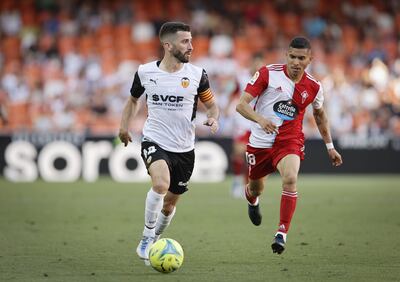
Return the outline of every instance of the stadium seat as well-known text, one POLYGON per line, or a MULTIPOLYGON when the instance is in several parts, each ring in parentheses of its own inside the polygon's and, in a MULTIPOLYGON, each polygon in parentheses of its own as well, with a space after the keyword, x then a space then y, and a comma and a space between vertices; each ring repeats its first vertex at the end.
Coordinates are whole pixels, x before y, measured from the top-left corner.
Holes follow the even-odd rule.
POLYGON ((209 39, 207 36, 197 36, 193 38, 193 44, 194 50, 193 54, 195 58, 198 57, 200 57, 208 55, 209 49, 210 40, 209 39))
POLYGON ((78 41, 78 45, 79 53, 81 53, 82 56, 86 57, 91 54, 95 52, 95 41, 93 36, 91 35, 84 35, 80 37, 78 41))
POLYGON ((13 103, 9 104, 8 109, 8 116, 9 128, 10 126, 11 130, 26 129, 30 129, 32 124, 32 121, 30 117, 29 110, 29 103, 24 103, 20 102, 22 103, 13 103))

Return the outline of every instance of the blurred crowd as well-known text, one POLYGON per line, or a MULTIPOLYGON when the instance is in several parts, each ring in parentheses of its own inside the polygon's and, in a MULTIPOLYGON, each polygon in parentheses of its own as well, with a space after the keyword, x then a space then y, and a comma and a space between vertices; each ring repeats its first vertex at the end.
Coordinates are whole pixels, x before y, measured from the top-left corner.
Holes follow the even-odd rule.
MULTIPOLYGON (((221 136, 232 136, 248 125, 235 114, 235 104, 246 83, 261 64, 284 63, 286 48, 291 38, 297 35, 305 35, 311 40, 314 58, 308 71, 323 83, 332 132, 335 137, 345 134, 353 134, 363 137, 379 135, 400 136, 400 1, 394 0, 356 0, 342 1, 302 0, 246 1, 224 0, 220 1, 196 0, 94 0, 90 1, 36 0, 2 0, 0 4, 0 133, 10 133, 22 130, 39 132, 58 131, 74 131, 100 135, 117 134, 122 109, 129 93, 134 74, 139 64, 161 58, 162 53, 157 34, 162 23, 170 20, 183 21, 191 24, 194 49, 192 62, 206 69, 209 75, 211 86, 221 108, 221 136)), ((311 113, 307 113, 304 123, 305 136, 317 136, 318 132, 311 113)), ((144 104, 132 125, 132 131, 139 135, 146 116, 144 104)), ((201 125, 203 115, 200 111, 198 134, 207 136, 208 132, 201 125)))

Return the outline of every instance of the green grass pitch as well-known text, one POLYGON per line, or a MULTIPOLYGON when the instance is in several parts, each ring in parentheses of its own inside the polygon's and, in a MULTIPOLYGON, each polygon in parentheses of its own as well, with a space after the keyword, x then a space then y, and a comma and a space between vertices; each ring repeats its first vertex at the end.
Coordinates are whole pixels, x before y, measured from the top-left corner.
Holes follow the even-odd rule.
POLYGON ((252 226, 248 219, 246 202, 229 197, 230 180, 217 184, 190 184, 190 190, 179 202, 176 215, 163 237, 175 238, 184 247, 185 259, 182 268, 171 274, 161 274, 144 265, 136 256, 135 251, 143 226, 144 198, 150 184, 118 184, 106 178, 94 183, 57 184, 40 182, 17 184, 0 179, 0 281, 217 281, 400 281, 400 176, 333 176, 299 175, 299 200, 288 238, 287 248, 281 256, 271 253, 270 244, 278 222, 280 195, 280 177, 272 177, 268 180, 261 204, 263 223, 258 227, 252 226))

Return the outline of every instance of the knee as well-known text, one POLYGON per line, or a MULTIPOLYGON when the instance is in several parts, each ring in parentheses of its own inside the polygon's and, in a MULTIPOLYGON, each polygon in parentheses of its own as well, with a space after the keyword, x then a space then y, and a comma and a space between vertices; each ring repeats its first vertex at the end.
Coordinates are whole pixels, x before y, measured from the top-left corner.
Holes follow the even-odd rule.
POLYGON ((257 197, 261 195, 261 191, 259 190, 251 190, 251 194, 253 197, 257 197))
POLYGON ((163 194, 167 193, 168 189, 169 189, 169 185, 168 181, 162 180, 158 180, 153 183, 153 190, 161 194, 163 194))
POLYGON ((261 184, 257 183, 250 183, 249 188, 250 192, 253 197, 257 197, 261 195, 263 188, 263 186, 261 184))
POLYGON ((289 191, 296 191, 297 179, 297 175, 295 174, 287 174, 289 175, 285 175, 282 180, 283 182, 283 189, 289 191))

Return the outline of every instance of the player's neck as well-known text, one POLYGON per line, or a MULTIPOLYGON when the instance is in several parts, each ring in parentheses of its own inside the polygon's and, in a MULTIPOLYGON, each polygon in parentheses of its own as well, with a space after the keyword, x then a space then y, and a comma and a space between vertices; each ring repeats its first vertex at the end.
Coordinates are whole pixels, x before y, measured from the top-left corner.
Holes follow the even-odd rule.
POLYGON ((184 65, 183 63, 178 61, 177 59, 173 57, 169 57, 165 56, 161 61, 159 68, 164 71, 171 73, 179 71, 183 66, 184 65))

